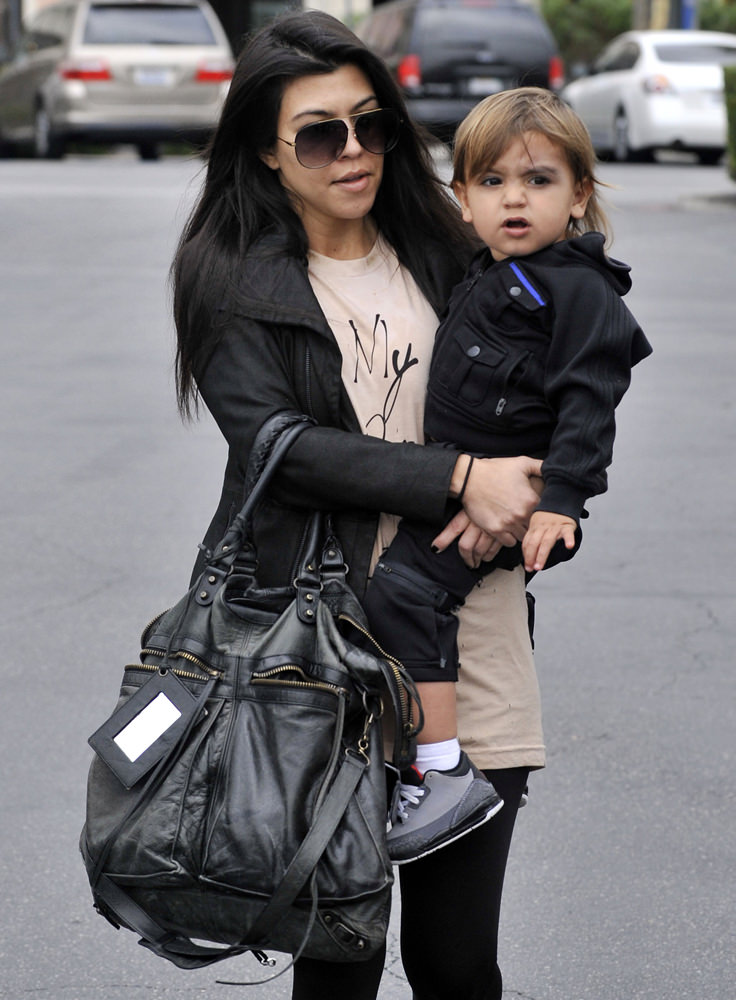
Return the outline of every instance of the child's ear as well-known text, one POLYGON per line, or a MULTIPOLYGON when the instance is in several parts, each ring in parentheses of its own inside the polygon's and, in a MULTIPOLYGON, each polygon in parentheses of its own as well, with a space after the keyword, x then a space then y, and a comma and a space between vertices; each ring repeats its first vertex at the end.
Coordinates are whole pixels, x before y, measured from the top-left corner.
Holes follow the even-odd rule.
POLYGON ((472 214, 469 207, 467 196, 466 186, 463 182, 455 181, 452 184, 453 191, 461 207, 463 220, 468 223, 472 223, 472 214))
POLYGON ((582 219, 587 209, 588 202, 593 192, 594 186, 593 182, 590 178, 586 178, 585 180, 577 184, 576 187, 570 213, 571 217, 575 219, 582 219))

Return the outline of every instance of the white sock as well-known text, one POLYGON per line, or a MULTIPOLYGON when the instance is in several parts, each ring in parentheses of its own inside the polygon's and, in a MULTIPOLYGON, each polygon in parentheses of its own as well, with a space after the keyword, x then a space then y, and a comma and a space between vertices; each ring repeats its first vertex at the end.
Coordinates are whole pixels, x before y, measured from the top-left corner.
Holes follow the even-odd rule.
POLYGON ((457 766, 460 760, 460 746, 457 738, 440 742, 418 745, 417 750, 416 767, 423 774, 429 770, 447 771, 457 766))

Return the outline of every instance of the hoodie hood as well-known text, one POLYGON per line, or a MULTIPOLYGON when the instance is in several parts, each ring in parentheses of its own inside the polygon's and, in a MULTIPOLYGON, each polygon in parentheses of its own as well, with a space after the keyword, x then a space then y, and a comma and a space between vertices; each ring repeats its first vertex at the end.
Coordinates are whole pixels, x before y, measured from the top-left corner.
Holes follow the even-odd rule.
POLYGON ((561 266, 567 266, 571 263, 583 264, 593 267, 606 278, 619 295, 624 296, 631 288, 632 284, 629 265, 608 256, 605 252, 605 237, 599 232, 589 232, 577 237, 562 241, 532 255, 528 259, 536 259, 549 254, 549 260, 545 259, 544 263, 561 266))

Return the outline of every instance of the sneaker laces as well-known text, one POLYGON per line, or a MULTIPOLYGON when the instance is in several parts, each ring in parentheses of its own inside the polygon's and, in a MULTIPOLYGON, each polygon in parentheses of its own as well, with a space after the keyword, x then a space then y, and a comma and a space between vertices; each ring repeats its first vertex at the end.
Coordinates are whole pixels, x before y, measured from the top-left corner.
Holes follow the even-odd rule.
POLYGON ((399 782, 397 788, 391 813, 391 821, 395 823, 397 819, 402 822, 406 822, 409 818, 408 806, 416 806, 420 804, 420 800, 424 796, 426 789, 417 785, 399 782))

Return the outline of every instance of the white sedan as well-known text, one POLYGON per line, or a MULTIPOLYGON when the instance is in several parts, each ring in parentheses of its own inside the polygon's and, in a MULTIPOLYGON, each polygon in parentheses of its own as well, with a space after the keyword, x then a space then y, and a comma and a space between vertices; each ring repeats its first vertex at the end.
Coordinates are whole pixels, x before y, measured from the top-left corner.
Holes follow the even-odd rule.
POLYGON ((718 163, 728 142, 722 66, 736 64, 736 34, 683 30, 629 31, 617 37, 602 52, 587 75, 568 84, 561 93, 564 100, 576 110, 587 126, 596 149, 619 160, 651 160, 656 149, 688 150, 696 153, 701 163, 718 163))

